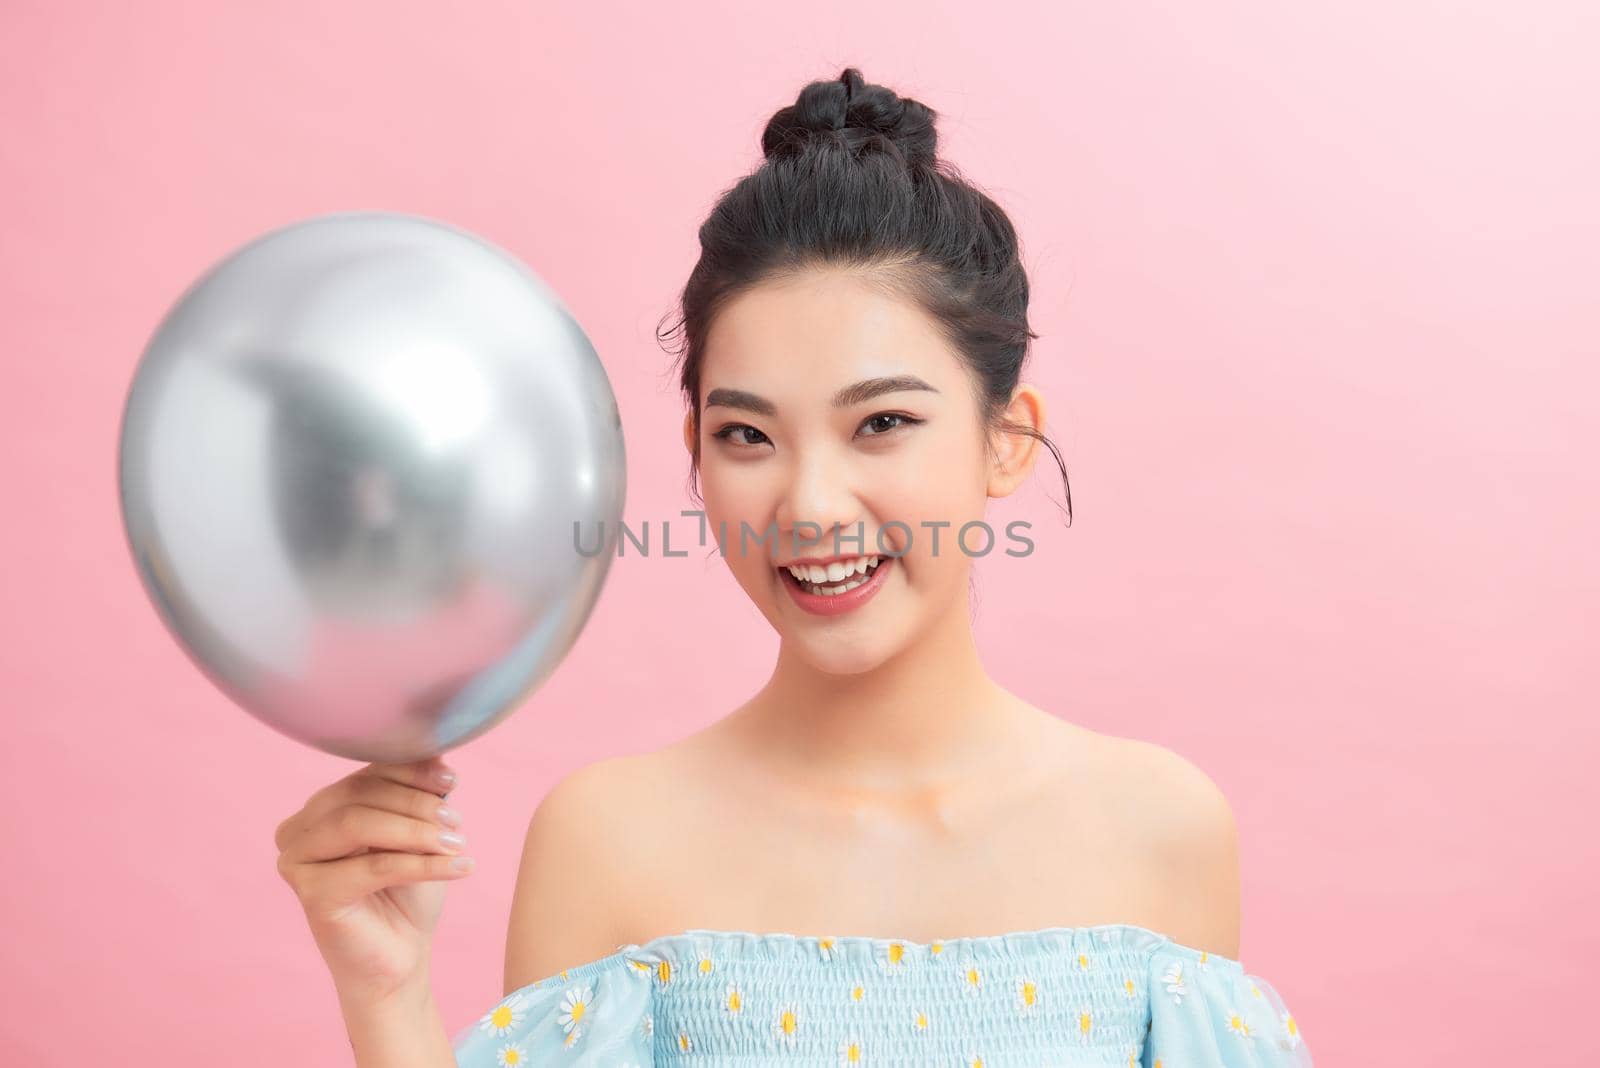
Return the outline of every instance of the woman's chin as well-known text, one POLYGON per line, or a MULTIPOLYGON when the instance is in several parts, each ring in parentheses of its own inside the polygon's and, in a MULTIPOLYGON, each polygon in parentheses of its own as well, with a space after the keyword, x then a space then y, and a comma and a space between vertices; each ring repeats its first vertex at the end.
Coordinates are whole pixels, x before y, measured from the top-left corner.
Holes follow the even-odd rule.
POLYGON ((887 657, 874 650, 864 649, 858 646, 851 648, 839 648, 830 643, 826 643, 824 648, 813 647, 811 643, 802 642, 798 647, 799 656, 820 673, 841 676, 859 675, 869 672, 884 663, 887 657))
POLYGON ((857 675, 874 670, 892 658, 896 650, 890 636, 879 631, 866 638, 839 633, 825 634, 804 630, 792 630, 781 635, 788 652, 820 673, 842 676, 857 675))

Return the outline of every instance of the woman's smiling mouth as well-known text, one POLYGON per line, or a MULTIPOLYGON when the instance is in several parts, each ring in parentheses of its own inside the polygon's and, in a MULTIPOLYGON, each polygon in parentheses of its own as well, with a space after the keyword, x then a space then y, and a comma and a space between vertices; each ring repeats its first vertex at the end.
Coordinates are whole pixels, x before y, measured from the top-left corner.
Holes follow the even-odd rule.
POLYGON ((830 616, 849 612, 867 602, 882 586, 894 557, 872 555, 849 558, 837 558, 825 564, 802 562, 781 566, 777 569, 784 586, 798 605, 812 614, 830 616))

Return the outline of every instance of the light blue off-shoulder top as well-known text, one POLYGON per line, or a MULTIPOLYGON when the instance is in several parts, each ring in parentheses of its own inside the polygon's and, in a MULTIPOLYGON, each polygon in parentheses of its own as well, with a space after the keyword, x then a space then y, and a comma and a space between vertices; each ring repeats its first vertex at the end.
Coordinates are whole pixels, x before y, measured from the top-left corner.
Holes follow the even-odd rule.
POLYGON ((451 1039, 459 1068, 543 1068, 549 1064, 614 1068, 744 1068, 851 1065, 944 1068, 1059 1068, 1094 1065, 1121 1068, 1309 1068, 1313 1061, 1297 1023, 1274 988, 1233 959, 1212 955, 1135 924, 1050 928, 925 943, 863 936, 834 937, 694 929, 635 944, 515 990, 451 1039))

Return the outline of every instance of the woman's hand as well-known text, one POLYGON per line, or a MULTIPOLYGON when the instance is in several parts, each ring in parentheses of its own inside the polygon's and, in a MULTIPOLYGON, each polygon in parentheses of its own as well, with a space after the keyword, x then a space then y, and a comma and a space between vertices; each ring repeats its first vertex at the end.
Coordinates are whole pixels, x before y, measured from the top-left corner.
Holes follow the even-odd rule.
POLYGON ((399 992, 426 989, 432 936, 442 908, 447 880, 459 879, 471 871, 472 859, 463 855, 459 816, 442 803, 455 779, 438 757, 410 764, 370 764, 317 791, 276 830, 279 872, 299 898, 318 947, 345 1004, 376 1004, 399 992))

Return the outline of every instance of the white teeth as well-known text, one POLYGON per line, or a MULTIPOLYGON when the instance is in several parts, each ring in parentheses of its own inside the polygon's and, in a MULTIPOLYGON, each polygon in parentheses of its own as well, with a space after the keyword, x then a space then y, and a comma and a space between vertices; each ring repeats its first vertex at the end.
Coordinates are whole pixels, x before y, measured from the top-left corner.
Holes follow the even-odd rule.
POLYGON ((831 562, 826 567, 819 565, 790 565, 786 568, 796 579, 815 587, 811 592, 825 596, 834 596, 854 588, 867 581, 865 573, 880 562, 878 555, 831 562), (849 579, 840 585, 840 581, 849 579))

